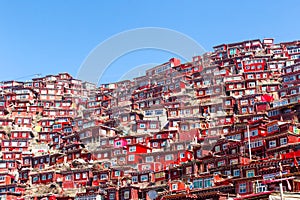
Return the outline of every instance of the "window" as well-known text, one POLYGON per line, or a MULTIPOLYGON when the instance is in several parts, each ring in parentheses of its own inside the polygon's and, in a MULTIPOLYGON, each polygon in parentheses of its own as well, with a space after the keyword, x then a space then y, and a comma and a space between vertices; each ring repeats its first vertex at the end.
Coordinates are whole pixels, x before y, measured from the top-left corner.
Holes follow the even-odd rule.
POLYGON ((151 168, 151 166, 149 165, 142 165, 142 170, 150 170, 151 168))
POLYGON ((243 183, 239 185, 239 193, 246 193, 246 183, 243 183))
POLYGON ((297 90, 291 90, 291 94, 296 94, 297 92, 297 90))
POLYGON ((153 115, 153 111, 151 110, 146 110, 145 112, 145 116, 149 116, 153 115))
POLYGON ((129 155, 128 157, 128 161, 134 161, 135 159, 135 155, 129 155))
POLYGON ((242 108, 242 113, 246 113, 247 112, 247 108, 243 107, 245 108, 242 108))
POLYGON ((115 193, 109 193, 109 200, 115 200, 116 198, 115 197, 115 193))
POLYGON ((150 126, 151 129, 156 129, 157 128, 157 124, 155 123, 151 123, 150 126))
POLYGON ((141 123, 143 124, 140 124, 140 128, 146 128, 145 124, 141 123))
POLYGON ((223 159, 222 161, 218 161, 217 165, 218 167, 223 166, 225 165, 225 161, 223 159))
POLYGON ((82 174, 82 178, 86 179, 87 177, 87 173, 85 172, 83 173, 82 174))
POLYGON ((276 123, 275 125, 271 126, 268 127, 268 133, 270 133, 274 131, 277 131, 278 129, 278 127, 276 123))
POLYGON ((218 145, 219 146, 215 146, 215 152, 220 152, 220 146, 218 145))
POLYGON ((101 143, 101 145, 106 145, 106 140, 102 140, 101 143))
POLYGON ((230 165, 233 165, 238 164, 238 159, 237 158, 235 159, 231 159, 230 161, 230 165))
MULTIPOLYGON (((255 136, 259 135, 258 134, 258 130, 256 129, 257 130, 253 130, 249 131, 249 135, 250 137, 255 136)), ((248 132, 246 131, 244 134, 246 139, 248 136, 248 132)))
POLYGON ((122 119, 122 121, 126 122, 127 120, 127 116, 124 116, 122 119))
POLYGON ((199 150, 197 150, 196 155, 197 153, 197 158, 200 158, 202 156, 202 152, 201 149, 199 150))
POLYGON ((249 82, 249 87, 255 87, 255 82, 249 82))
POLYGON ((130 197, 130 191, 125 191, 124 194, 124 199, 129 199, 130 197))
POLYGON ((248 74, 247 78, 249 79, 253 79, 253 74, 248 74))
POLYGON ((155 115, 162 115, 163 114, 163 110, 155 110, 155 115))
POLYGON ((106 174, 101 174, 100 176, 100 180, 106 180, 108 177, 108 175, 106 174))
POLYGON ((230 106, 231 104, 231 100, 226 100, 225 103, 226 106, 230 106))
POLYGON ((177 190, 178 189, 178 185, 175 183, 176 184, 172 184, 172 190, 177 190))
POLYGON ((17 147, 18 146, 18 142, 11 142, 11 146, 13 147, 17 147))
POLYGON ((181 130, 184 131, 188 130, 188 126, 186 125, 181 125, 181 130))
POLYGON ((198 179, 200 180, 194 180, 193 185, 193 186, 195 189, 202 188, 203 188, 203 179, 198 179))
POLYGON ((180 153, 180 158, 185 158, 185 153, 180 153))
POLYGON ((280 145, 283 145, 287 144, 287 138, 286 137, 284 138, 280 138, 280 145))
POLYGON ((248 178, 256 176, 255 175, 254 170, 247 170, 246 173, 246 175, 248 178))
POLYGON ((262 65, 258 65, 257 68, 258 69, 262 69, 262 65))
POLYGON ((137 183, 138 181, 138 177, 136 176, 132 176, 132 181, 133 183, 137 183))
MULTIPOLYGON (((272 110, 274 111, 269 111, 268 114, 268 116, 272 117, 273 116, 279 115, 279 113, 280 115, 279 110, 272 110)), ((271 130, 271 129, 270 128, 270 130, 271 130)))
POLYGON ((146 162, 153 162, 153 156, 147 156, 146 158, 146 162))
POLYGON ((94 181, 98 180, 98 176, 96 175, 93 176, 93 181, 94 181))
POLYGON ((182 150, 183 149, 183 145, 177 145, 177 150, 182 150))
POLYGON ((120 171, 115 171, 115 176, 120 176, 120 171))
POLYGON ((129 148, 129 152, 136 152, 136 146, 130 146, 129 148))
POLYGON ((211 187, 213 186, 213 179, 209 178, 208 179, 204 179, 204 188, 211 187))
POLYGON ((141 143, 145 140, 141 137, 140 137, 136 139, 137 143, 141 143))
POLYGON ((171 154, 167 155, 166 154, 165 159, 166 161, 173 160, 173 155, 171 154))
POLYGON ((116 144, 117 147, 121 146, 122 142, 121 144, 121 141, 117 141, 116 144))
POLYGON ((271 140, 273 141, 269 141, 269 148, 277 147, 276 146, 276 140, 271 140))
POLYGON ((33 184, 34 183, 38 181, 38 176, 34 176, 32 180, 33 184))
POLYGON ((47 175, 42 175, 41 181, 42 179, 43 181, 47 179, 47 175))
POLYGON ((125 158, 124 157, 120 157, 119 160, 120 161, 124 162, 125 160, 125 158))
POLYGON ((225 175, 230 176, 231 175, 231 171, 229 170, 227 170, 223 173, 225 173, 225 175))
POLYGON ((141 178, 141 182, 149 181, 148 180, 148 175, 142 175, 141 178))
POLYGON ((26 142, 19 142, 19 146, 22 147, 26 147, 26 142))
POLYGON ((256 192, 258 193, 262 192, 267 191, 267 186, 261 183, 257 183, 256 188, 256 192))
POLYGON ((233 176, 235 177, 239 177, 240 175, 240 170, 239 169, 235 169, 234 171, 233 169, 233 176))
POLYGON ((75 179, 80 179, 80 173, 76 173, 75 175, 75 179))

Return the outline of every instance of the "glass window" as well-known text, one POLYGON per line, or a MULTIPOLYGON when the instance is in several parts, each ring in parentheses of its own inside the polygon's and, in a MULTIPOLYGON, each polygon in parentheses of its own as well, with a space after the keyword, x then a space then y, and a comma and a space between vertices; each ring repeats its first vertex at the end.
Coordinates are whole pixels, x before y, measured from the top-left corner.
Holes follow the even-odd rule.
POLYGON ((197 180, 194 180, 193 185, 195 189, 202 188, 203 188, 203 180, 201 179, 197 180))
POLYGON ((47 175, 42 175, 41 181, 42 180, 46 180, 47 179, 47 175))
POLYGON ((247 173, 246 174, 248 178, 256 176, 255 175, 254 170, 247 170, 247 173))
POLYGON ((233 169, 233 176, 237 177, 240 176, 240 170, 239 169, 235 169, 234 171, 233 169))
POLYGON ((271 148, 276 147, 276 140, 271 140, 273 141, 269 141, 269 147, 271 148))
POLYGON ((101 174, 100 177, 101 180, 104 180, 108 178, 107 174, 101 174))
POLYGON ((211 187, 213 186, 213 180, 210 178, 206 179, 204 179, 204 188, 211 187))
POLYGON ((141 178, 141 182, 149 181, 148 180, 148 175, 142 175, 141 178))
POLYGON ((178 189, 178 185, 175 183, 176 184, 172 184, 172 190, 177 190, 178 189))
POLYGON ((128 157, 128 161, 134 161, 135 159, 135 155, 129 155, 128 157))
POLYGON ((280 145, 283 145, 287 144, 287 138, 286 137, 284 138, 280 138, 280 145))
POLYGON ((241 183, 239 186, 239 193, 246 193, 246 183, 241 183))
POLYGON ((166 154, 165 159, 166 161, 173 160, 173 155, 171 154, 167 155, 166 154))
POLYGON ((132 181, 133 183, 137 183, 138 181, 138 177, 136 176, 132 176, 132 181))
POLYGON ((136 150, 136 146, 133 146, 129 147, 129 152, 135 152, 136 150))
POLYGON ((76 173, 75 176, 76 179, 80 179, 80 173, 76 173))
POLYGON ((109 193, 109 200, 115 200, 116 198, 115 197, 115 193, 109 193))
POLYGON ((34 176, 32 180, 33 184, 34 183, 38 181, 38 177, 36 176, 34 176))
POLYGON ((153 162, 153 156, 147 156, 146 158, 146 162, 153 162))
POLYGON ((129 199, 130 197, 130 191, 125 191, 124 194, 124 199, 129 199))
POLYGON ((115 176, 120 176, 120 171, 115 171, 115 176))

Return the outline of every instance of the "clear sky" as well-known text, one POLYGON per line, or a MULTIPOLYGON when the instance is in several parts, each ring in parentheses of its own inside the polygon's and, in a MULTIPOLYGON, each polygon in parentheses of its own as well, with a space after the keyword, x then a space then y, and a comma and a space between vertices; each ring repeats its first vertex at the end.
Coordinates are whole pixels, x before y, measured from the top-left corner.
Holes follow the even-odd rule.
MULTIPOLYGON (((300 1, 294 0, 277 1, 273 0, 248 1, 234 0, 225 1, 221 0, 210 1, 158 0, 104 1, 52 0, 34 1, 28 0, 24 1, 16 0, 0 0, 0 80, 17 79, 24 76, 39 73, 43 75, 54 74, 61 72, 68 72, 74 76, 76 76, 80 66, 89 53, 99 44, 110 37, 120 32, 136 28, 147 27, 161 27, 176 30, 193 38, 207 50, 212 50, 212 46, 225 43, 249 39, 261 39, 265 37, 273 37, 278 42, 300 39, 299 13, 300 7, 300 1)), ((116 81, 127 71, 137 66, 147 63, 163 63, 173 56, 169 53, 155 50, 144 50, 126 55, 117 60, 107 72, 105 81, 116 81)))

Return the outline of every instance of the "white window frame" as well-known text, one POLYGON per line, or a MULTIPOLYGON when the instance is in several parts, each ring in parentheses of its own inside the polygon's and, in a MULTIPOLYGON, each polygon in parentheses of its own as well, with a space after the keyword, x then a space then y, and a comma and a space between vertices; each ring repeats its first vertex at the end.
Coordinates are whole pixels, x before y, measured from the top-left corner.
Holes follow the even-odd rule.
POLYGON ((135 155, 128 155, 128 161, 134 161, 135 159, 135 155))
POLYGON ((277 146, 277 144, 276 140, 272 140, 270 141, 269 142, 269 148, 273 148, 277 146))
POLYGON ((247 187, 246 183, 242 183, 240 184, 239 185, 239 193, 242 194, 247 192, 247 187))
POLYGON ((130 146, 129 148, 129 152, 136 152, 136 146, 130 146))
POLYGON ((280 145, 284 145, 287 144, 287 137, 283 137, 285 138, 280 138, 280 145))

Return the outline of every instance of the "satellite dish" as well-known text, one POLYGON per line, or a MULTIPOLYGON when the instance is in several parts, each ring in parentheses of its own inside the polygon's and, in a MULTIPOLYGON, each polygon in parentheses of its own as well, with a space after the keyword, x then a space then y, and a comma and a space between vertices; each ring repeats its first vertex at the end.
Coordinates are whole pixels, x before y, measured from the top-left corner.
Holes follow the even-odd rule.
POLYGON ((147 193, 149 197, 151 200, 152 200, 156 199, 158 195, 156 191, 155 190, 151 190, 147 193))

